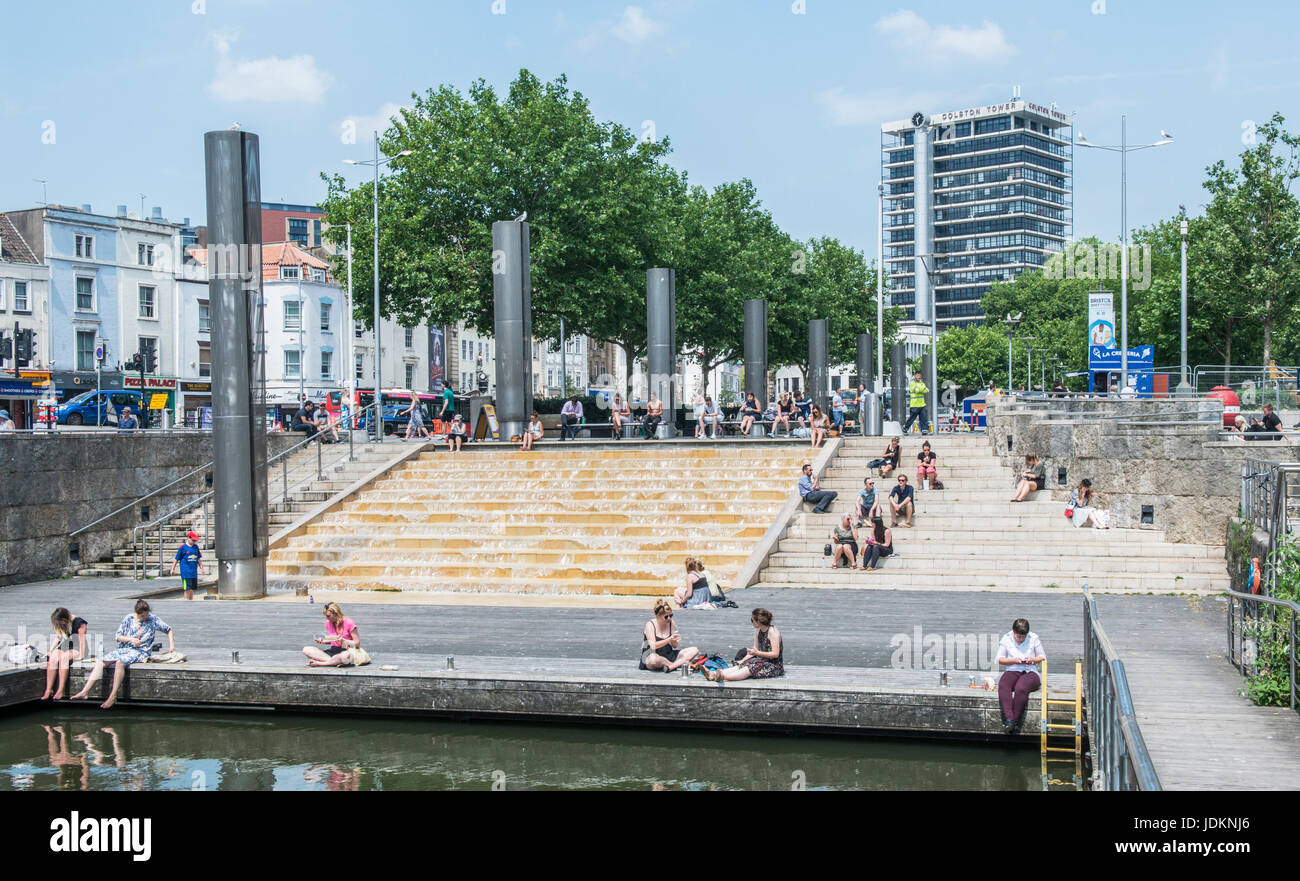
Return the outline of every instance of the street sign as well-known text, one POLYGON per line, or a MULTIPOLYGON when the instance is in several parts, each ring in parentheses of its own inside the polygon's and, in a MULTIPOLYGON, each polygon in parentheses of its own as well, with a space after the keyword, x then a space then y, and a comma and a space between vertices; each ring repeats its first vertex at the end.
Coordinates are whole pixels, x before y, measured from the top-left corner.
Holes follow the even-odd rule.
POLYGON ((98 345, 94 350, 94 359, 97 361, 102 361, 104 358, 104 349, 103 345, 98 345))
POLYGON ((155 393, 150 396, 150 400, 149 409, 154 410, 161 410, 166 408, 168 395, 165 393, 155 393))

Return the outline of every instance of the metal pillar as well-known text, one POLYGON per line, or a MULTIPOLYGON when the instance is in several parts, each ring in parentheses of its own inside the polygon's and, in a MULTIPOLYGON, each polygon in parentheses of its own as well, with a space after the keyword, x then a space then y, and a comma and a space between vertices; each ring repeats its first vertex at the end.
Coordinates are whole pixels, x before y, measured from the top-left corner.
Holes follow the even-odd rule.
MULTIPOLYGON (((877 342, 875 378, 878 382, 883 383, 884 367, 884 358, 883 349, 884 345, 883 322, 884 300, 884 280, 883 271, 884 249, 884 210, 883 206, 884 186, 883 182, 878 185, 878 252, 876 281, 877 317, 876 344, 877 342)), ((869 390, 883 394, 883 385, 869 390)))
POLYGON ((653 268, 647 270, 646 292, 647 314, 647 368, 649 373, 648 392, 654 392, 663 404, 664 420, 659 429, 659 437, 675 437, 679 402, 677 398, 678 378, 675 371, 677 351, 675 328, 675 270, 668 268, 653 268))
POLYGON ((374 367, 374 395, 375 411, 368 420, 368 424, 372 422, 375 426, 375 443, 383 443, 384 415, 382 393, 382 359, 379 279, 379 214, 378 210, 379 162, 379 138, 377 129, 374 133, 374 184, 372 196, 373 218, 373 252, 372 256, 373 278, 373 301, 374 367))
POLYGON ((529 261, 529 224, 525 221, 497 221, 492 228, 494 263, 494 322, 496 349, 496 407, 502 441, 524 434, 532 410, 531 309, 531 287, 529 261))
POLYGON ((830 411, 829 386, 828 319, 811 319, 808 324, 809 344, 809 363, 808 392, 810 400, 826 414, 830 411))
POLYGON ((893 420, 901 425, 907 420, 908 408, 907 385, 908 387, 907 362, 905 343, 895 343, 891 350, 891 372, 890 376, 891 398, 891 415, 893 420))
POLYGON ((856 339, 857 347, 857 355, 856 362, 859 385, 865 386, 867 391, 873 391, 875 379, 874 362, 875 354, 873 350, 874 346, 873 338, 871 333, 858 334, 856 339))
POLYGON ((914 136, 914 167, 915 195, 914 207, 915 229, 914 288, 915 293, 913 319, 916 324, 925 325, 931 321, 933 302, 933 289, 931 275, 924 263, 924 258, 932 255, 934 250, 933 235, 934 231, 933 192, 933 155, 932 130, 927 122, 916 128, 914 136))
POLYGON ((937 397, 935 384, 932 378, 935 368, 933 352, 927 352, 922 355, 921 371, 927 382, 928 391, 926 395, 926 408, 932 431, 937 431, 937 397))
POLYGON ((264 333, 262 321, 261 210, 259 140, 256 134, 228 130, 205 133, 206 198, 209 235, 209 285, 212 321, 212 380, 216 557, 220 559, 217 590, 222 598, 257 598, 265 595, 268 520, 264 410, 264 333))
POLYGON ((755 395, 761 407, 766 407, 769 399, 767 383, 767 335, 768 317, 766 299, 746 299, 744 303, 744 391, 755 395))
POLYGON ((1180 380, 1175 393, 1179 397, 1189 397, 1193 395, 1193 391, 1188 381, 1187 306, 1187 240, 1189 225, 1185 216, 1180 223, 1181 246, 1180 269, 1180 380))

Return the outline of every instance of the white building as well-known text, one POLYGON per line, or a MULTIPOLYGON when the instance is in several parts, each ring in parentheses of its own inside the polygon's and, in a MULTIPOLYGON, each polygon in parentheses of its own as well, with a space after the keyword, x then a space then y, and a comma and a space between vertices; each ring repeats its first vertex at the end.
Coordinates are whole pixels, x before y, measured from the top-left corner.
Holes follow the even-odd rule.
MULTIPOLYGON (((18 230, 4 214, 0 214, 0 332, 12 341, 16 329, 33 330, 35 334, 35 347, 33 371, 49 363, 50 330, 49 313, 50 269, 43 264, 18 230)), ((44 383, 0 375, 0 408, 8 411, 20 428, 32 428, 35 401, 46 392, 44 383)), ((14 361, 4 364, 6 370, 15 370, 14 361)))

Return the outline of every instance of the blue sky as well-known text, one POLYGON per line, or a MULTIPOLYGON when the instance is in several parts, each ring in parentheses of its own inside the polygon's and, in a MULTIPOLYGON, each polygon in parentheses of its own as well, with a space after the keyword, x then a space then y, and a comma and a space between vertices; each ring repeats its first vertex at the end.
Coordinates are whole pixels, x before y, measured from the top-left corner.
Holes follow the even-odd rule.
MULTIPOLYGON (((1077 127, 1096 143, 1118 143, 1121 114, 1129 114, 1129 142, 1154 141, 1165 128, 1176 143, 1130 157, 1129 218, 1134 227, 1174 214, 1180 202, 1199 213, 1205 165, 1238 155, 1249 127, 1280 110, 1300 130, 1300 10, 1285 2, 1163 4, 1130 0, 1058 0, 1030 3, 802 0, 639 0, 635 3, 564 0, 463 0, 459 2, 219 0, 102 3, 54 1, 5 9, 6 48, 0 55, 0 209, 31 207, 43 198, 38 178, 48 178, 49 200, 112 214, 116 204, 161 206, 169 219, 204 218, 202 133, 235 123, 261 136, 266 200, 312 203, 323 196, 321 170, 362 176, 340 160, 367 157, 371 122, 428 88, 448 83, 462 90, 478 77, 502 89, 524 66, 546 80, 564 73, 603 118, 672 138, 672 162, 705 186, 747 175, 780 224, 798 238, 829 234, 875 254, 879 124, 922 110, 934 112, 1000 102, 1019 84, 1024 98, 1077 114, 1077 127), (343 143, 346 120, 357 121, 358 144, 343 143)), ((1119 237, 1119 158, 1114 154, 1076 150, 1075 233, 1119 237)))

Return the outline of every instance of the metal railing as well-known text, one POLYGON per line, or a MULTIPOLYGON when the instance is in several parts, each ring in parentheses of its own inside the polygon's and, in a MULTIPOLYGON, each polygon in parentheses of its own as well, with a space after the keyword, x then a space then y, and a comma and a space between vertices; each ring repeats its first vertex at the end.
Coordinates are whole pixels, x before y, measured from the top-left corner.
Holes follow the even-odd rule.
POLYGON ((1287 634, 1285 647, 1289 672, 1289 700, 1291 709, 1298 712, 1296 672, 1297 616, 1300 612, 1300 605, 1291 601, 1261 595, 1238 592, 1230 589, 1226 592, 1228 596, 1227 634, 1229 660, 1244 677, 1250 678, 1264 669, 1260 663, 1260 643, 1264 641, 1279 641, 1282 630, 1287 634))
MULTIPOLYGON (((325 428, 271 457, 266 462, 268 509, 289 503, 294 492, 324 478, 324 470, 341 462, 355 460, 356 428, 346 427, 337 429, 347 434, 347 451, 327 457, 323 451, 326 437, 333 437, 337 422, 325 428), (297 457, 293 455, 314 445, 316 454, 297 457), (291 464, 290 458, 298 459, 291 464)), ((204 548, 215 547, 215 538, 209 528, 214 514, 209 511, 215 495, 214 491, 208 491, 179 505, 171 511, 152 521, 134 528, 132 536, 132 578, 137 579, 145 577, 148 561, 148 542, 151 534, 155 534, 158 547, 160 574, 166 563, 163 536, 165 526, 202 507, 204 548)), ((351 427, 359 423, 376 404, 372 404, 348 416, 351 427)), ((371 426, 381 425, 378 421, 367 420, 371 426)), ((195 471, 210 467, 211 463, 195 471)), ((185 478, 180 478, 169 486, 185 478)))
POLYGON ((1123 662, 1118 657, 1098 618, 1095 601, 1085 585, 1084 600, 1085 677, 1088 728, 1093 766, 1092 788, 1096 790, 1157 791, 1162 788, 1137 722, 1123 662))
POLYGON ((1241 516, 1252 530, 1261 528, 1269 539, 1262 560, 1263 594, 1271 596, 1276 582, 1276 568, 1275 552, 1284 541, 1289 541, 1300 525, 1300 463, 1292 462, 1285 463, 1248 457, 1242 461, 1241 516))

